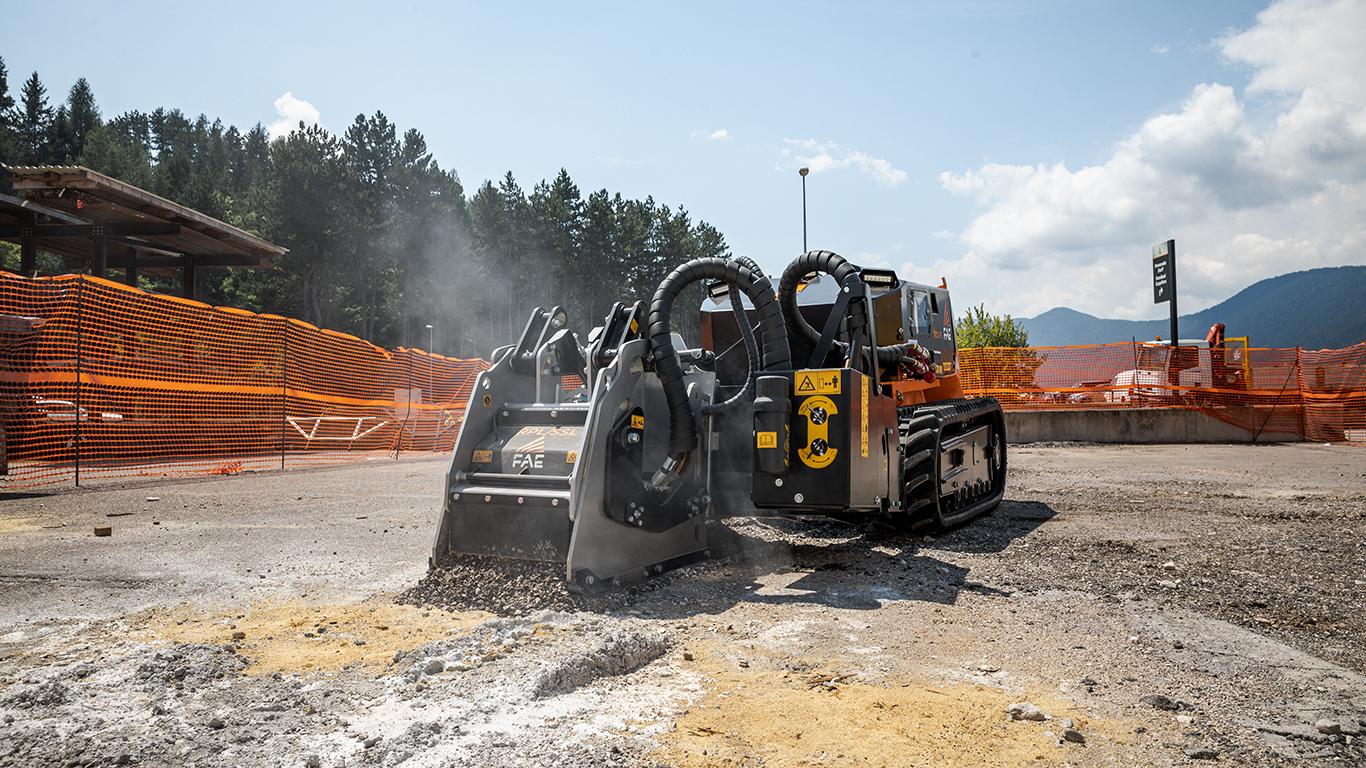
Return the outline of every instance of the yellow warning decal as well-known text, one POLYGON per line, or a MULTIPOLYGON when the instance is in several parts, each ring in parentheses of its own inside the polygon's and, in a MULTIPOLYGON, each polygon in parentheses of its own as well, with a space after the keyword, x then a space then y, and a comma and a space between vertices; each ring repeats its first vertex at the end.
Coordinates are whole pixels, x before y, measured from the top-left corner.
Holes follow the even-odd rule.
POLYGON ((566 460, 565 458, 567 464, 573 464, 577 462, 578 451, 569 450, 566 454, 566 460))
POLYGON ((637 320, 633 318, 630 323, 630 330, 632 334, 638 333, 639 329, 639 324, 637 320))
POLYGON ((797 372, 794 379, 794 394, 799 396, 814 395, 828 395, 841 393, 841 369, 830 369, 826 370, 806 370, 797 372))
POLYGON ((490 463, 493 459, 492 450, 484 449, 477 449, 473 451, 473 463, 480 464, 490 463))
POLYGON ((860 376, 862 383, 861 389, 860 440, 860 456, 866 459, 869 455, 869 416, 868 412, 869 404, 869 378, 865 376, 860 376))
POLYGON ((829 419, 839 413, 836 404, 829 398, 822 395, 815 395, 805 399, 798 409, 798 414, 806 418, 808 444, 797 451, 798 458, 807 466, 813 469, 823 469, 832 465, 839 451, 829 444, 829 419))
POLYGON ((645 425, 645 421, 643 415, 639 414, 632 414, 630 420, 631 429, 643 429, 645 425))
POLYGON ((776 431, 756 432, 756 446, 760 449, 778 448, 777 434, 776 431))

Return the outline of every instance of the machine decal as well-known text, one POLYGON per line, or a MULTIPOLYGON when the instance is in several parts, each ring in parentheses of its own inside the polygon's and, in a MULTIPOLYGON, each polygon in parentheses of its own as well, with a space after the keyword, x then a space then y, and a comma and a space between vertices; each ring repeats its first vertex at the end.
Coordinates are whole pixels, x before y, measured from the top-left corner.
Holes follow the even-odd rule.
POLYGON ((477 464, 484 464, 491 463, 493 459, 493 454, 492 450, 486 449, 475 449, 473 453, 472 461, 477 464))
POLYGON ((756 447, 761 449, 770 448, 777 448, 777 435, 776 431, 761 431, 756 434, 756 447))
POLYGON ((632 414, 630 420, 631 429, 643 429, 645 424, 644 416, 640 414, 632 414))
POLYGON ((831 465, 837 456, 838 450, 829 444, 829 418, 839 412, 836 405, 830 398, 823 395, 814 395, 805 399, 798 409, 798 414, 807 419, 807 445, 797 451, 799 459, 807 466, 813 469, 823 469, 831 465))
POLYGON ((515 453, 513 459, 512 466, 514 470, 519 469, 543 469, 544 453, 515 453))
POLYGON ((569 450, 571 451, 567 451, 565 460, 567 464, 574 464, 577 462, 578 452, 573 450, 569 450))
POLYGON ((799 396, 841 394, 841 372, 838 368, 831 370, 807 370, 797 372, 794 379, 794 394, 799 396))
MULTIPOLYGON (((518 431, 518 435, 530 437, 539 437, 543 445, 544 437, 560 437, 564 436, 571 437, 577 436, 578 432, 576 428, 572 427, 550 426, 523 426, 518 431)), ((529 450, 525 446, 521 450, 529 450)))
POLYGON ((869 417, 868 413, 869 403, 869 378, 865 377, 861 377, 862 383, 861 389, 860 444, 860 449, 861 457, 866 458, 869 456, 869 417))

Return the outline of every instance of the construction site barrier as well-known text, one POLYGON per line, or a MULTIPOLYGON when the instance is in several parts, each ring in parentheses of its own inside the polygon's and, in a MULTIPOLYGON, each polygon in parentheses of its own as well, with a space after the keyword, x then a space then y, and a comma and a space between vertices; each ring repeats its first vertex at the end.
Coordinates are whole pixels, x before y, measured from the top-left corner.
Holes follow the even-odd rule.
POLYGON ((1137 408, 1179 408, 1196 410, 1248 431, 1254 440, 1261 434, 1293 434, 1312 441, 1366 441, 1366 342, 1344 349, 1311 351, 1299 348, 1173 347, 1157 342, 1131 342, 1067 347, 967 348, 959 350, 959 370, 965 394, 995 396, 1006 410, 1047 410, 1137 408))
POLYGON ((359 338, 276 315, 261 314, 153 293, 91 276, 71 275, 30 279, 0 272, 0 416, 7 469, 0 488, 15 489, 78 483, 93 479, 219 474, 451 450, 476 374, 488 366, 482 359, 455 359, 407 348, 387 350, 359 338))
MULTIPOLYGON (((217 474, 398 456, 405 452, 449 452, 457 434, 475 376, 489 364, 479 359, 455 359, 407 348, 387 350, 353 336, 276 315, 257 314, 144 291, 99 278, 73 275, 30 279, 0 272, 0 465, 7 466, 0 488, 13 490, 102 479, 217 474)), ((1295 434, 1314 441, 1366 441, 1366 343, 1338 350, 1179 347, 1137 341, 1089 346, 961 349, 958 369, 966 394, 996 396, 1006 409, 1184 408, 1198 410, 1257 434, 1295 434)))

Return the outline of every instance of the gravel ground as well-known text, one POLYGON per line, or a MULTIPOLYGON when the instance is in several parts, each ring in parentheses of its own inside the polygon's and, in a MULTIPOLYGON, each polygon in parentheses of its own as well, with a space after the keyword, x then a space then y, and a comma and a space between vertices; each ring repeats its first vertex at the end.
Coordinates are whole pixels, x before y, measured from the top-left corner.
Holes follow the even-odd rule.
POLYGON ((0 500, 0 765, 597 766, 980 765, 1366 764, 1366 520, 1366 453, 1345 446, 1058 446, 1014 447, 1008 501, 991 516, 940 536, 911 537, 826 520, 728 520, 713 536, 718 558, 589 603, 566 593, 554 567, 470 562, 455 570, 426 573, 442 463, 412 461, 0 500), (94 538, 91 526, 113 523, 113 537, 94 538))

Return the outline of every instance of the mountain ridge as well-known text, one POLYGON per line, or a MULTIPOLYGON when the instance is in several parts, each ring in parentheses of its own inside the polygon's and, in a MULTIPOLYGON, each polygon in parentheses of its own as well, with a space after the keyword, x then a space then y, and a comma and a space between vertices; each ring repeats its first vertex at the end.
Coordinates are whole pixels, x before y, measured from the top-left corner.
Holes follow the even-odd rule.
MULTIPOLYGON (((1203 310, 1179 317, 1179 328, 1182 339, 1203 338, 1213 322, 1224 322, 1227 336, 1248 336, 1251 347, 1339 348, 1366 341, 1366 266, 1350 266, 1314 268, 1256 281, 1228 299, 1203 310)), ((1060 346, 1150 339, 1169 336, 1169 320, 1129 320, 1100 318, 1068 307, 1058 307, 1019 321, 1029 333, 1029 343, 1034 346, 1060 346)))

